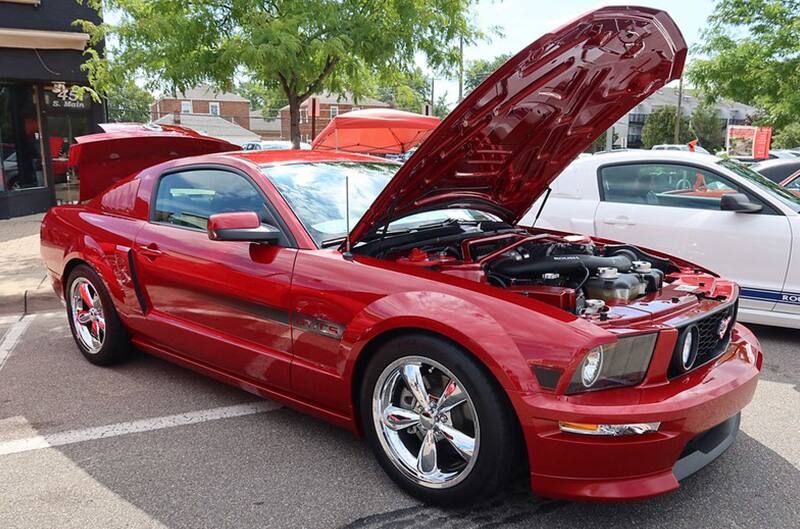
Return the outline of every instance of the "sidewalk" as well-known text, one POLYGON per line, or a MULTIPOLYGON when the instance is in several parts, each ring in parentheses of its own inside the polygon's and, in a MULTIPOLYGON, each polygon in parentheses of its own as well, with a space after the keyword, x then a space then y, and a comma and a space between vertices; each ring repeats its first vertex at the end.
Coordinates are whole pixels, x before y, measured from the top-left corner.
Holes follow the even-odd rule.
POLYGON ((40 305, 39 300, 44 301, 48 307, 54 307, 59 304, 46 278, 46 272, 39 253, 39 226, 44 213, 0 221, 0 314, 22 314, 29 311, 29 302, 37 299, 36 305, 40 305))

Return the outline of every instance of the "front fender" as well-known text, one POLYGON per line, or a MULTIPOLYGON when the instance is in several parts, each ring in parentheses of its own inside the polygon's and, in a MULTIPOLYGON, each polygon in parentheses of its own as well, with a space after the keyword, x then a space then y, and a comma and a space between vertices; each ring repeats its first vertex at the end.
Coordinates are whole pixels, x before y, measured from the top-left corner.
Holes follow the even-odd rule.
POLYGON ((471 353, 490 370, 502 387, 509 391, 524 392, 533 390, 531 374, 526 362, 516 345, 504 328, 489 312, 472 302, 447 293, 424 291, 413 291, 388 295, 373 302, 356 315, 344 333, 340 347, 340 357, 345 359, 344 375, 348 385, 352 385, 355 365, 367 345, 374 339, 388 332, 404 329, 424 330, 441 335, 453 341, 471 353))

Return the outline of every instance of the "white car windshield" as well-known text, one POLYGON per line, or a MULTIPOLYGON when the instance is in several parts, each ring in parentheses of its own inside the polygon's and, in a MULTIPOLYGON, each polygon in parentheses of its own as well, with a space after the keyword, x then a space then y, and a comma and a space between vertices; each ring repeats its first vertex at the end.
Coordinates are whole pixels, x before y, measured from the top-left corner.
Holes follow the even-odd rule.
MULTIPOLYGON (((342 241, 347 233, 345 182, 347 177, 349 189, 349 226, 353 228, 398 170, 400 165, 376 162, 318 162, 265 166, 261 168, 266 177, 274 184, 311 236, 320 247, 342 241)), ((399 219, 389 224, 388 231, 394 232, 436 225, 452 221, 498 221, 497 217, 484 212, 467 209, 443 209, 413 214, 399 219)))
POLYGON ((766 178, 745 165, 732 160, 723 159, 718 162, 718 164, 744 178, 753 184, 796 212, 800 213, 800 199, 797 195, 766 178))

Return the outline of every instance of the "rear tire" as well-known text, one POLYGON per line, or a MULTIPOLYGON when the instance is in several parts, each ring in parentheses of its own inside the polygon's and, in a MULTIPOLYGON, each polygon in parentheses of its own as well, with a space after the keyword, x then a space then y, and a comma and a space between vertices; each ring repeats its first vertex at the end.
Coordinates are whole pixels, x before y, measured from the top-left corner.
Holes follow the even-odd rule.
POLYGON ((119 319, 112 300, 100 276, 87 265, 78 265, 70 272, 66 285, 66 300, 68 321, 75 341, 85 358, 95 365, 109 365, 122 361, 130 355, 131 346, 127 334, 119 319))
POLYGON ((447 340, 424 334, 411 334, 392 339, 379 348, 367 366, 360 393, 360 411, 367 439, 381 466, 396 483, 411 495, 427 503, 447 505, 463 504, 490 496, 511 484, 519 440, 515 417, 500 386, 478 361, 447 340))

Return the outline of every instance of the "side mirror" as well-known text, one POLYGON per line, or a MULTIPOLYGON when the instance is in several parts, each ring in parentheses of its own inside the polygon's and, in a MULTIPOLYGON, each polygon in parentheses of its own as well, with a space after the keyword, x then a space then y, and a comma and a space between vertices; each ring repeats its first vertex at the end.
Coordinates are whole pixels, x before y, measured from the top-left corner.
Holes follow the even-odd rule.
POLYGON ((750 201, 746 194, 740 193, 727 193, 722 195, 720 203, 720 209, 724 211, 733 211, 745 213, 754 213, 762 210, 763 207, 750 201))
POLYGON ((265 243, 275 243, 279 241, 281 233, 276 227, 266 224, 262 224, 257 213, 249 211, 247 212, 240 212, 222 213, 211 215, 208 220, 207 230, 209 239, 221 241, 243 241, 265 243))

